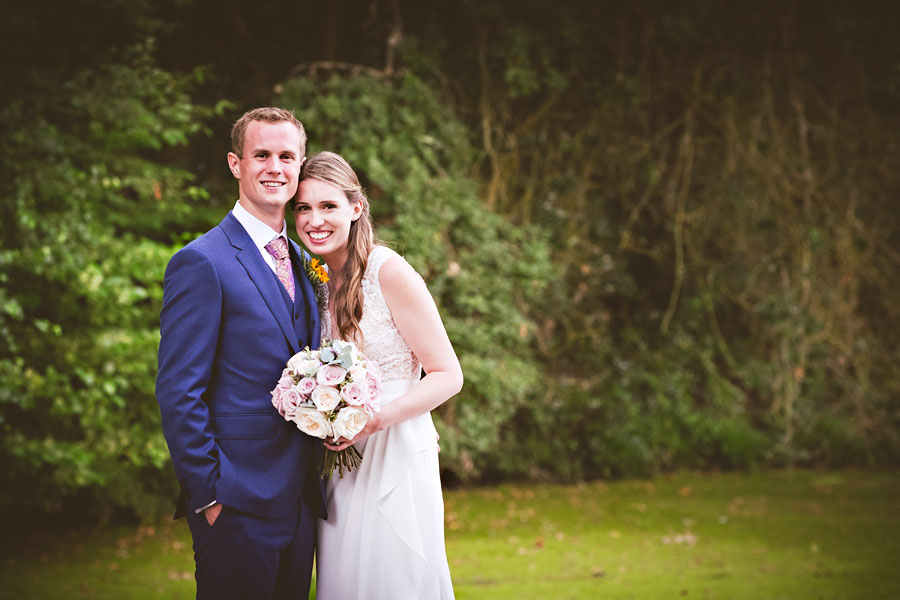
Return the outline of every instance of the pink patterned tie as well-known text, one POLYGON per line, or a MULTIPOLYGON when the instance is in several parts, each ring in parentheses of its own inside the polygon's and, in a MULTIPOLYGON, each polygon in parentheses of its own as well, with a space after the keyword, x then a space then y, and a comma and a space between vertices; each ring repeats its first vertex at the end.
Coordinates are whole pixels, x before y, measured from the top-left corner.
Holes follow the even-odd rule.
POLYGON ((287 243, 283 237, 277 237, 265 246, 266 250, 275 258, 276 268, 276 274, 286 289, 292 301, 294 301, 295 294, 294 283, 287 243))

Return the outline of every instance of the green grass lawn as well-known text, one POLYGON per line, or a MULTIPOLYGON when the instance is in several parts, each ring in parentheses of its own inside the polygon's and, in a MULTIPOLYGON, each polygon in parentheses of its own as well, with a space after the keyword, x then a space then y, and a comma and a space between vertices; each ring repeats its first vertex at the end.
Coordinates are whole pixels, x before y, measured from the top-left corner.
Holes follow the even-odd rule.
MULTIPOLYGON (((649 481, 599 482, 575 486, 517 486, 445 492, 447 549, 458 599, 558 599, 607 598, 900 599, 900 477, 896 473, 784 471, 749 474, 681 474, 649 481)), ((53 537, 3 538, 3 563, 0 567, 0 598, 140 599, 193 598, 193 568, 189 534, 184 522, 166 522, 154 527, 118 528, 98 532, 70 531, 53 537)))

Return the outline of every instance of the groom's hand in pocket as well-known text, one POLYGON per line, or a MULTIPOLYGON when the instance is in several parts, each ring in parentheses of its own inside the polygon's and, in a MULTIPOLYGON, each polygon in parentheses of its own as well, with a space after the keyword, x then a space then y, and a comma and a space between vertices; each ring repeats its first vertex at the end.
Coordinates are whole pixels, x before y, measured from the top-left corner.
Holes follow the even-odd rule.
POLYGON ((211 526, 214 524, 222 510, 223 505, 218 503, 211 506, 204 510, 204 514, 209 525, 211 526))

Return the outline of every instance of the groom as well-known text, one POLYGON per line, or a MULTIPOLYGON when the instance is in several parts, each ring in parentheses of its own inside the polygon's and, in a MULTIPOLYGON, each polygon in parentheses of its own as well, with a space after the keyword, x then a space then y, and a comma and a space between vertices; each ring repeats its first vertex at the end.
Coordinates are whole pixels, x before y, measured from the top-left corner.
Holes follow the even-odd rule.
POLYGON ((186 515, 193 539, 198 599, 307 599, 315 544, 316 517, 324 516, 324 491, 316 469, 322 447, 276 413, 269 393, 276 385, 289 358, 306 346, 317 348, 321 331, 314 290, 302 267, 302 250, 286 237, 285 205, 296 193, 300 168, 305 159, 306 135, 303 126, 290 111, 270 107, 251 110, 234 123, 228 164, 239 185, 239 200, 219 225, 174 254, 165 273, 157 390, 164 432, 181 487, 175 518, 186 515))

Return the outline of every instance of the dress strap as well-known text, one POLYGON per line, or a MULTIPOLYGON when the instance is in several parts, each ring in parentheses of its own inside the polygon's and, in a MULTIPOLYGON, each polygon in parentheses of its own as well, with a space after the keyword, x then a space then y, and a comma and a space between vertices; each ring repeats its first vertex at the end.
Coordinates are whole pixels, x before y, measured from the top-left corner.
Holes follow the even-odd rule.
POLYGON ((378 245, 372 249, 369 255, 366 271, 366 276, 373 281, 377 281, 381 267, 393 256, 398 256, 396 252, 386 246, 378 245))

